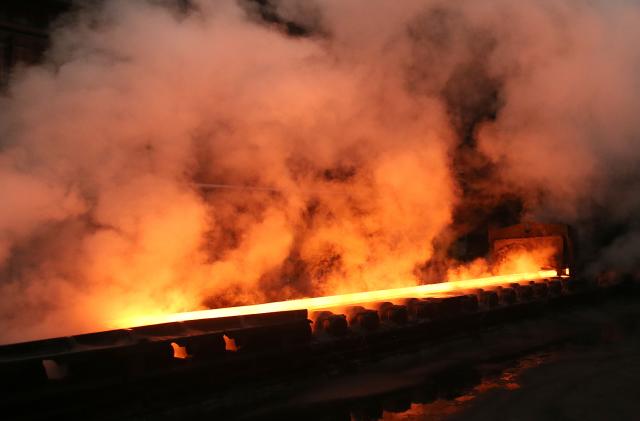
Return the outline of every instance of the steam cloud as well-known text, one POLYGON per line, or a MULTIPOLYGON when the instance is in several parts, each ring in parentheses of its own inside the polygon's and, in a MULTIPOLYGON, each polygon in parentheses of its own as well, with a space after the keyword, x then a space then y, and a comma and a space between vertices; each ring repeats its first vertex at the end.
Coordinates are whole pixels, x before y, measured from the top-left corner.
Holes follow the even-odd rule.
POLYGON ((640 5, 632 1, 531 0, 435 1, 336 0, 251 2, 243 1, 137 2, 110 0, 63 17, 52 30, 52 46, 42 64, 15 70, 7 92, 0 100, 0 213, 0 341, 6 342, 113 327, 136 315, 192 310, 208 305, 223 305, 414 284, 439 276, 454 262, 456 244, 492 223, 533 218, 566 221, 578 227, 593 271, 617 264, 632 271, 640 251, 638 178, 640 83, 640 5), (198 182, 228 188, 203 189, 198 182))

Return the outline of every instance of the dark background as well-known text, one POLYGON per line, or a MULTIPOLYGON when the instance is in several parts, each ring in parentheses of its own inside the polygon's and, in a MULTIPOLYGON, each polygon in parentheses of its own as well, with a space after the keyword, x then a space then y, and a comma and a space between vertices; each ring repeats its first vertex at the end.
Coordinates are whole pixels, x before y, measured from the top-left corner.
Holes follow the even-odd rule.
POLYGON ((0 4, 0 88, 6 88, 12 71, 19 63, 31 64, 40 60, 49 43, 48 35, 49 27, 58 16, 71 8, 71 2, 63 0, 3 0, 0 4))

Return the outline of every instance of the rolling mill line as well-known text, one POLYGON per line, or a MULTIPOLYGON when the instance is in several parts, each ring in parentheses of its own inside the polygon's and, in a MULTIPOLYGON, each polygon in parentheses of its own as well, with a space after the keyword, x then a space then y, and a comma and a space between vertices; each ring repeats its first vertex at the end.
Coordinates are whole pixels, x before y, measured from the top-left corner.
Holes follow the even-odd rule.
MULTIPOLYGON (((284 311, 250 311, 262 305, 170 315, 165 323, 148 323, 132 327, 0 346, 0 375, 3 380, 1 410, 24 419, 36 418, 42 414, 85 415, 82 403, 94 407, 103 407, 107 413, 125 406, 131 396, 147 396, 151 410, 160 409, 168 402, 190 404, 236 385, 258 384, 278 380, 288 382, 329 373, 338 374, 389 355, 429 348, 456 335, 469 335, 503 324, 585 304, 590 305, 607 295, 626 294, 629 290, 626 284, 604 285, 582 278, 571 276, 567 265, 564 270, 548 270, 530 274, 462 281, 459 288, 451 288, 455 283, 435 284, 370 293, 375 297, 389 296, 389 300, 358 302, 358 294, 346 295, 340 306, 322 308, 322 297, 281 303, 309 304, 309 308, 294 308, 284 311), (422 292, 411 297, 410 292, 422 292)), ((220 408, 238 406, 236 401, 217 401, 209 405, 220 408)), ((529 227, 531 238, 540 238, 539 227, 529 227)), ((267 303, 268 310, 280 303, 267 303)))

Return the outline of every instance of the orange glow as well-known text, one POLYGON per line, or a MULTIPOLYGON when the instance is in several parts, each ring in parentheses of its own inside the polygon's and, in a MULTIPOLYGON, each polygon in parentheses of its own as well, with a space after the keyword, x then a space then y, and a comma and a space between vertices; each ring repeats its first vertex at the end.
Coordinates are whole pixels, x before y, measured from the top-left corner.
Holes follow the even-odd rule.
POLYGON ((556 269, 531 272, 455 281, 383 290, 320 297, 308 298, 260 304, 171 314, 139 317, 121 321, 123 326, 134 326, 202 319, 259 314, 283 311, 305 309, 310 311, 366 303, 406 298, 418 298, 431 297, 456 291, 497 286, 519 281, 541 279, 558 276, 556 269))
POLYGON ((225 343, 225 350, 230 351, 237 351, 238 349, 237 345, 236 344, 235 339, 231 338, 226 335, 222 335, 225 343))
MULTIPOLYGON (((557 255, 559 251, 557 245, 541 241, 535 238, 501 240, 505 243, 512 243, 510 247, 505 247, 490 260, 479 258, 470 263, 452 268, 447 272, 447 280, 452 281, 518 273, 526 273, 558 267, 557 255)), ((568 274, 568 268, 561 272, 568 274)))
POLYGON ((173 350, 173 354, 174 358, 179 359, 187 359, 189 356, 186 347, 181 346, 178 344, 172 341, 171 345, 173 350))

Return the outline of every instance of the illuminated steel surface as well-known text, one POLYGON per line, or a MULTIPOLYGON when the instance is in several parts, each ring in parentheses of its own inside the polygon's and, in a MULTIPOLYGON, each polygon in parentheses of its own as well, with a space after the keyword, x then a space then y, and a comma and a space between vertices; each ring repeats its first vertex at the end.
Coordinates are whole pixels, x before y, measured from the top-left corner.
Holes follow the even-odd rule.
POLYGON ((135 326, 203 319, 260 314, 283 311, 306 309, 310 311, 373 302, 407 298, 421 298, 432 297, 456 291, 499 286, 514 282, 533 280, 555 277, 561 274, 555 270, 543 270, 541 271, 513 274, 474 279, 447 282, 383 290, 345 294, 339 295, 299 299, 252 305, 161 315, 139 317, 128 320, 129 325, 135 326))

